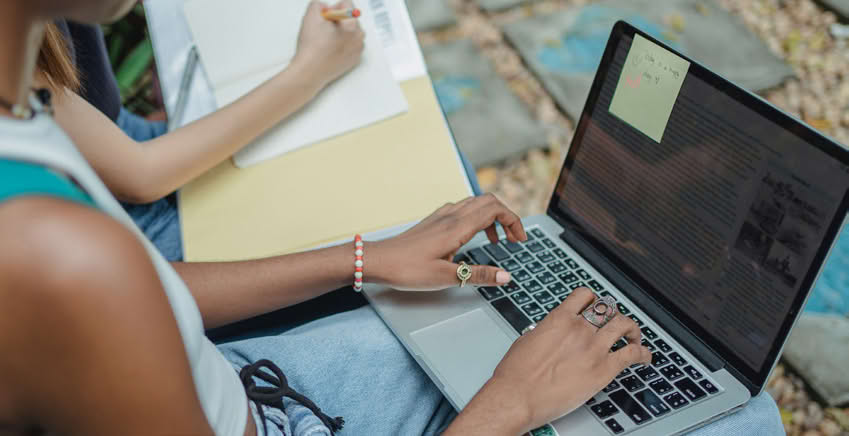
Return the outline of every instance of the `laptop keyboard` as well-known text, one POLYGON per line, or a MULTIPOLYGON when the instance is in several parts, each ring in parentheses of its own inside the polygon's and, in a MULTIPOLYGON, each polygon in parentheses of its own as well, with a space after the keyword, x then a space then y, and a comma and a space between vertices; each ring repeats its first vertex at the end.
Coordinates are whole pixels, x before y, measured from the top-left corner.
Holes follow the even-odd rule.
MULTIPOLYGON (((507 322, 520 334, 528 326, 541 321, 578 287, 589 287, 597 296, 610 296, 618 300, 591 273, 572 258, 538 227, 527 230, 528 242, 516 243, 502 239, 499 244, 490 244, 470 250, 456 257, 455 261, 464 261, 470 264, 498 266, 510 272, 513 281, 501 287, 478 287, 478 291, 507 322)), ((630 317, 641 327, 642 343, 652 351, 651 365, 635 365, 623 371, 608 385, 584 405, 614 435, 624 434, 654 420, 668 416, 718 393, 720 389, 678 351, 642 321, 621 301, 616 305, 620 314, 630 317)), ((628 344, 621 338, 610 350, 615 351, 628 344)))

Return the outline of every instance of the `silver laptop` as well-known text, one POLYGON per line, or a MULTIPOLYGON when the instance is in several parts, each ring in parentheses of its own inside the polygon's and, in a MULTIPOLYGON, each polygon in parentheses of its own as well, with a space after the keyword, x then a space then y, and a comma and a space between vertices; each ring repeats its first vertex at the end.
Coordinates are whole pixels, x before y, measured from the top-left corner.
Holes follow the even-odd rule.
POLYGON ((585 405, 550 424, 562 435, 624 434, 651 435, 683 433, 732 413, 762 391, 845 218, 849 201, 849 152, 760 99, 626 23, 618 22, 613 29, 546 213, 523 220, 530 239, 525 243, 491 243, 480 234, 457 256, 471 263, 499 265, 512 273, 512 282, 502 287, 463 287, 435 293, 402 292, 373 285, 365 289, 371 304, 454 406, 461 410, 487 380, 506 351, 527 325, 538 322, 580 286, 617 299, 619 312, 640 324, 644 344, 654 352, 651 365, 627 368, 585 405))

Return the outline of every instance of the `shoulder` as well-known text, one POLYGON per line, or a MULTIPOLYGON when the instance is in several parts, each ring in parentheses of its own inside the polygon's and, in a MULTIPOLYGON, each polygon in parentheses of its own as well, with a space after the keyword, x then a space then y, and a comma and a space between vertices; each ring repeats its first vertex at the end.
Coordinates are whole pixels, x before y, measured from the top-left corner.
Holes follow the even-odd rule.
POLYGON ((41 196, 26 196, 0 203, 0 239, 3 243, 3 248, 0 252, 0 292, 18 292, 22 289, 61 289, 77 285, 82 281, 104 280, 131 269, 133 264, 150 263, 147 253, 133 234, 120 223, 95 209, 79 204, 56 198, 41 196), (4 281, 8 285, 10 281, 16 282, 17 286, 2 286, 4 281))

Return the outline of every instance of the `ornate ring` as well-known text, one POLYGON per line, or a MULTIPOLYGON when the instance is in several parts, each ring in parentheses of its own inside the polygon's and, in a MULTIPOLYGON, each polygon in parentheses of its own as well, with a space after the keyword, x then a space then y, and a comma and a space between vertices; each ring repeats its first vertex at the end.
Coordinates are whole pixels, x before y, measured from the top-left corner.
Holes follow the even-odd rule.
POLYGON ((471 278, 472 274, 472 270, 470 266, 463 261, 461 261, 457 269, 456 274, 458 278, 461 282, 460 286, 462 287, 466 286, 467 280, 471 278))
POLYGON ((599 328, 604 327, 616 314, 616 302, 611 296, 605 296, 597 299, 588 307, 582 312, 582 316, 591 324, 599 328))
POLYGON ((521 331, 520 335, 524 335, 535 329, 536 325, 537 324, 530 324, 521 331))

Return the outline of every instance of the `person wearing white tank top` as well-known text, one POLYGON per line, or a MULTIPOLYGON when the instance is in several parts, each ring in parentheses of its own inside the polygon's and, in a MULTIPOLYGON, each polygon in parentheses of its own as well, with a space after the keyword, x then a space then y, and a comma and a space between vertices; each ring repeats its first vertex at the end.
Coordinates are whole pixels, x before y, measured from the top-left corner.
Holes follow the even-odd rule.
MULTIPOLYGON (((535 329, 518 339, 482 389, 459 415, 455 415, 443 397, 368 306, 308 323, 283 334, 215 346, 204 336, 204 329, 227 324, 301 302, 353 282, 355 249, 362 258, 360 279, 409 290, 436 290, 458 285, 459 266, 449 260, 462 245, 482 229, 496 243, 495 224, 500 223, 510 241, 527 240, 519 218, 490 194, 445 205, 407 232, 389 240, 353 244, 255 261, 220 263, 168 263, 142 235, 72 143, 50 117, 47 91, 30 91, 45 21, 63 17, 89 23, 116 18, 133 4, 131 0, 7 0, 0 3, 0 137, 0 168, 28 168, 13 174, 46 174, 82 195, 60 198, 21 178, 0 172, 0 202, 0 434, 142 435, 179 434, 195 435, 444 434, 517 435, 582 405, 628 365, 650 362, 650 352, 639 344, 639 329, 628 317, 617 317, 598 330, 577 315, 595 299, 589 290, 578 289, 535 329), (633 343, 611 354, 608 348, 623 335, 633 343), (78 198, 91 198, 91 204, 79 203, 78 198)), ((770 403, 756 404, 731 422, 735 428, 764 431, 770 403)), ((511 280, 506 270, 473 264, 468 284, 501 285, 511 280)))

